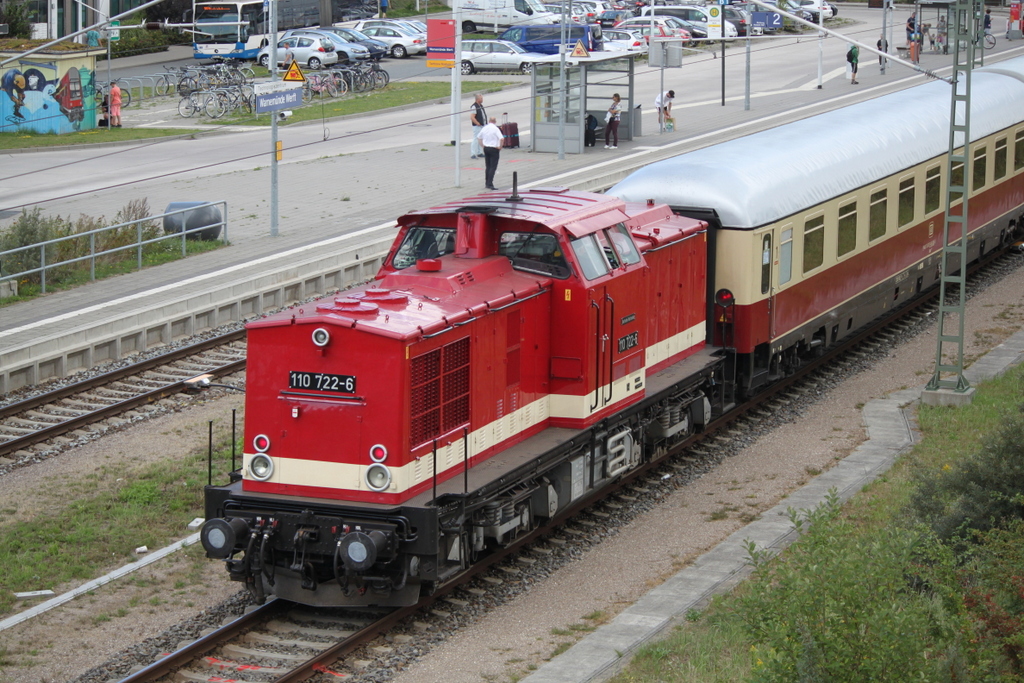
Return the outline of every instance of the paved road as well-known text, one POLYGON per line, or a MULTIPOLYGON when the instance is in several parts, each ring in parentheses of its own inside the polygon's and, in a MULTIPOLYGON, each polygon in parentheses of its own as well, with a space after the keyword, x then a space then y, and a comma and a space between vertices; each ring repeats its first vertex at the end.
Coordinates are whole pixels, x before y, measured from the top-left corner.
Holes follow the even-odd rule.
MULTIPOLYGON (((829 38, 822 43, 824 88, 817 89, 819 45, 816 37, 755 42, 751 57, 752 110, 744 111, 745 58, 742 42, 730 47, 725 62, 726 106, 720 105, 721 59, 706 53, 687 57, 682 68, 662 71, 640 65, 635 80, 636 102, 642 104, 644 136, 612 153, 599 147, 559 161, 554 154, 533 154, 524 149, 503 152, 498 184, 508 188, 514 169, 522 182, 565 183, 575 171, 594 164, 615 165, 627 156, 657 158, 809 114, 816 108, 831 108, 924 81, 926 77, 893 67, 883 77, 869 56, 862 58, 861 86, 852 86, 844 75, 846 42, 829 38), (661 86, 677 90, 675 109, 680 128, 673 134, 658 135, 651 105, 661 86)), ((437 102, 370 115, 281 127, 284 150, 279 183, 282 248, 394 219, 399 213, 483 190, 482 167, 468 159, 468 127, 460 114, 462 144, 457 165, 455 150, 445 144, 451 140, 450 104, 437 102), (460 172, 461 187, 456 187, 456 167, 460 172)), ((225 199, 230 203, 231 240, 237 245, 267 238, 269 221, 269 131, 248 129, 230 134, 151 142, 127 147, 86 148, 7 155, 0 176, 0 211, 39 206, 46 213, 104 215, 110 217, 131 198, 145 197, 156 211, 170 202, 225 199)), ((490 114, 508 113, 518 123, 525 145, 530 140, 530 88, 522 86, 486 95, 490 114)), ((842 30, 859 41, 874 43, 881 20, 881 10, 842 6, 842 16, 854 21, 842 30)), ((151 111, 146 125, 187 126, 169 107, 151 111)), ((1024 53, 1024 42, 1001 42, 988 58, 1024 53)), ((949 56, 925 54, 925 66, 948 71, 949 56)), ((470 95, 462 99, 462 111, 469 109, 470 95)))

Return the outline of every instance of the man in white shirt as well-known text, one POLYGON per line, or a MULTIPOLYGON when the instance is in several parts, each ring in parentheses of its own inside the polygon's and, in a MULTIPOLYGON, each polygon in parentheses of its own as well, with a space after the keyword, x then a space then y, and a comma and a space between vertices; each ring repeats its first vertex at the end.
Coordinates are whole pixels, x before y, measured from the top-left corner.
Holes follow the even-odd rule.
POLYGON ((500 150, 503 145, 503 135, 496 123, 496 117, 490 117, 486 126, 481 129, 477 136, 483 148, 485 160, 485 187, 490 190, 497 190, 493 182, 499 160, 500 150))
POLYGON ((658 113, 658 118, 659 124, 663 127, 665 118, 671 118, 671 107, 675 94, 672 89, 658 95, 655 100, 655 106, 658 113))

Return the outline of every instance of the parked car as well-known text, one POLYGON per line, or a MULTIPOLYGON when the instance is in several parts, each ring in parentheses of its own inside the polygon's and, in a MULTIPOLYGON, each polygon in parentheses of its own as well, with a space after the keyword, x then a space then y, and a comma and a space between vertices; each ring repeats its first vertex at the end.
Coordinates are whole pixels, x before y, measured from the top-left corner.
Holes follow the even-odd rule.
POLYGON ((584 11, 582 23, 596 23, 597 17, 604 9, 596 2, 592 0, 577 0, 574 4, 579 4, 584 11))
POLYGON ((295 29, 285 32, 281 37, 286 38, 292 36, 304 36, 316 38, 323 38, 331 41, 338 56, 338 63, 355 63, 370 59, 369 50, 363 46, 346 40, 338 34, 326 29, 295 29))
MULTIPOLYGON (((684 6, 645 7, 642 11, 641 18, 646 17, 653 13, 656 16, 669 16, 688 21, 706 25, 711 18, 708 8, 698 6, 688 5, 684 6)), ((722 20, 724 38, 733 38, 739 35, 738 30, 734 24, 726 19, 722 20)))
POLYGON ((751 16, 748 10, 730 5, 723 5, 723 18, 727 21, 731 23, 736 27, 738 36, 746 36, 750 26, 751 16))
MULTIPOLYGON (((589 23, 585 21, 586 11, 582 5, 575 3, 567 3, 566 9, 569 21, 573 23, 589 23)), ((561 6, 557 4, 544 4, 546 10, 553 12, 561 17, 561 6)))
POLYGON ((425 35, 408 31, 397 27, 371 26, 362 31, 369 37, 380 40, 389 45, 391 55, 397 58, 405 58, 413 54, 421 54, 426 52, 426 39, 425 35))
MULTIPOLYGON (((654 25, 654 37, 681 40, 685 43, 692 39, 692 35, 685 29, 674 29, 659 25, 654 25), (682 31, 681 35, 678 31, 682 31)), ((650 43, 651 27, 650 22, 648 21, 644 24, 628 26, 619 25, 618 30, 627 30, 631 32, 637 33, 644 37, 646 43, 650 43)))
MULTIPOLYGON (((278 66, 283 65, 288 51, 290 50, 296 62, 310 69, 316 70, 324 66, 335 64, 338 60, 334 45, 327 37, 293 36, 278 41, 278 66)), ((257 54, 257 61, 261 66, 269 67, 271 56, 272 46, 268 44, 257 54)))
POLYGON ((611 51, 645 52, 648 46, 646 37, 640 31, 616 29, 605 29, 602 39, 604 50, 611 51))
POLYGON ((607 10, 597 15, 598 22, 602 27, 606 29, 614 27, 619 23, 625 20, 633 17, 632 12, 625 10, 607 10))
POLYGON ((360 31, 365 33, 367 28, 376 27, 388 27, 395 28, 412 33, 425 33, 425 31, 420 29, 409 22, 404 20, 390 19, 380 19, 374 18, 352 22, 345 22, 343 25, 360 31))
POLYGON ((650 30, 652 22, 656 29, 655 37, 683 38, 688 41, 692 36, 681 21, 671 16, 654 15, 653 19, 649 16, 635 17, 619 24, 617 28, 625 30, 635 30, 640 31, 646 36, 650 35, 650 30))
POLYGON ((374 60, 379 60, 389 54, 389 46, 385 43, 381 41, 373 39, 354 29, 335 26, 330 27, 323 27, 318 30, 329 31, 338 35, 349 42, 363 46, 369 53, 370 58, 374 60))
POLYGON ((462 46, 461 74, 470 75, 478 71, 492 70, 505 71, 519 71, 524 74, 528 74, 532 72, 534 61, 547 57, 547 55, 529 52, 515 43, 501 40, 483 40, 475 39, 463 41, 462 46))
MULTIPOLYGON (((546 54, 558 54, 561 41, 561 24, 550 24, 548 25, 527 25, 514 27, 507 30, 499 36, 500 39, 516 43, 528 51, 546 54)), ((567 46, 571 49, 578 41, 582 41, 585 48, 590 52, 602 50, 601 39, 602 28, 598 25, 580 24, 569 24, 567 28, 567 46)))

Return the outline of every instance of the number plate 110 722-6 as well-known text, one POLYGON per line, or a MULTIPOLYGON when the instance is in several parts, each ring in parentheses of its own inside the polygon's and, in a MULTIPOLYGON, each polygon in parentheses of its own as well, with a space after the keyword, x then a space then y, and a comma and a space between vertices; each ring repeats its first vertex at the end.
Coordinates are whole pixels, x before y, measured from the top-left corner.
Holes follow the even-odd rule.
POLYGON ((342 393, 354 393, 356 389, 356 377, 352 376, 310 372, 290 371, 289 376, 289 389, 301 389, 342 393))

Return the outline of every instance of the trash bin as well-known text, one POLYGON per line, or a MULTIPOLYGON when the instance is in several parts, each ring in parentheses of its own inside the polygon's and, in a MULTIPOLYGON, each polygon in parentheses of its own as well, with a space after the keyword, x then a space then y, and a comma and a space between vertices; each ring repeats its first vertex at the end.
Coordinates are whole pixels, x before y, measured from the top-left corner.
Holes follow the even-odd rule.
POLYGON ((190 231, 187 237, 191 239, 215 240, 220 236, 223 220, 219 206, 210 204, 206 202, 172 202, 166 206, 163 227, 165 233, 180 233, 184 230, 190 231))
POLYGON ((642 136, 642 116, 641 105, 637 105, 633 111, 633 114, 631 124, 631 132, 632 138, 636 138, 642 136))

